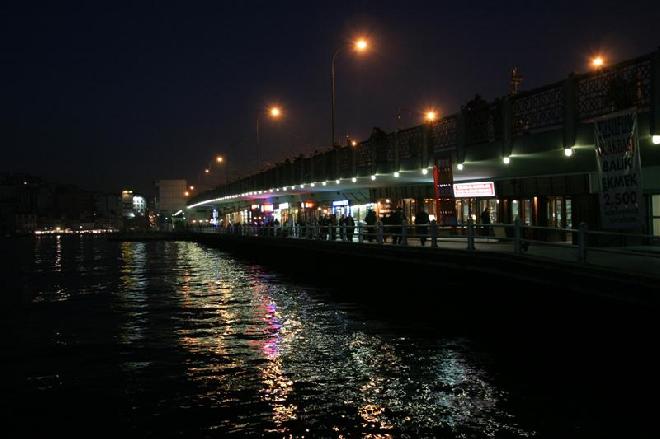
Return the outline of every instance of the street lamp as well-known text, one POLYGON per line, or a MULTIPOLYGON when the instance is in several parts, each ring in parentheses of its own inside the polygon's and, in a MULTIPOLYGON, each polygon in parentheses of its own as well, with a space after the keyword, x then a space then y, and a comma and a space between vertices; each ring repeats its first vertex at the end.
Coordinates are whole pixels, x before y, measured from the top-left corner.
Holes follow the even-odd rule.
POLYGON ((603 68, 605 64, 605 61, 602 55, 595 55, 591 60, 591 66, 596 70, 603 68))
POLYGON ((220 165, 224 165, 223 166, 225 170, 225 184, 228 184, 228 167, 227 162, 223 156, 221 155, 216 155, 215 160, 216 164, 220 165))
MULTIPOLYGON (((332 146, 335 147, 335 60, 338 55, 347 46, 341 46, 336 49, 332 57, 331 66, 331 79, 332 101, 332 146)), ((364 38, 360 37, 353 42, 352 48, 355 52, 359 53, 363 53, 367 51, 369 47, 368 41, 364 38)))
POLYGON ((398 112, 396 115, 397 123, 397 129, 400 129, 401 116, 403 112, 408 113, 417 117, 421 117, 425 123, 432 123, 437 121, 440 117, 439 111, 433 108, 429 108, 424 111, 412 110, 405 108, 399 107, 398 112))
POLYGON ((258 165, 261 165, 260 142, 260 128, 261 118, 264 113, 272 120, 277 120, 281 118, 283 113, 281 106, 273 105, 275 106, 269 106, 264 109, 260 109, 257 111, 256 124, 256 155, 258 165))

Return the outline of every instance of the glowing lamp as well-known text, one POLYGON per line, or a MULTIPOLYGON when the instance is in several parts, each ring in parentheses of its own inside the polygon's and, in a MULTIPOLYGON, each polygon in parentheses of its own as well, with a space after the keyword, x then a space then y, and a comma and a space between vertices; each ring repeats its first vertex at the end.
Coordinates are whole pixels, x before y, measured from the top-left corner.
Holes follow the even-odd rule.
POLYGON ((432 122, 436 120, 438 115, 437 116, 437 112, 432 110, 430 110, 425 112, 424 117, 425 121, 430 122, 432 122))
POLYGON ((368 48, 368 42, 367 40, 363 38, 359 38, 359 39, 355 41, 354 46, 355 50, 359 52, 363 52, 367 50, 368 48))

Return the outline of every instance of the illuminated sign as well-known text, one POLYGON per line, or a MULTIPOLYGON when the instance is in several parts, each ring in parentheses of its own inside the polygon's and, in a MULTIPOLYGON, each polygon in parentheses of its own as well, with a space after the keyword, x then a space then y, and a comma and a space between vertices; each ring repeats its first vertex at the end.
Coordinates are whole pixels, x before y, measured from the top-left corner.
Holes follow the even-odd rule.
POLYGON ((332 205, 335 206, 348 206, 349 203, 348 200, 340 200, 338 201, 333 201, 332 205))
POLYGON ((272 212, 273 210, 273 205, 271 204, 266 204, 262 205, 262 210, 265 212, 272 212))
POLYGON ((280 203, 278 207, 280 210, 284 209, 288 209, 289 207, 289 203, 280 203))
POLYGON ((494 182, 473 182, 471 183, 459 183, 453 185, 454 196, 457 198, 480 197, 495 197, 495 189, 494 182))
POLYGON ((260 206, 257 204, 253 204, 252 206, 251 204, 251 209, 256 210, 257 208, 258 210, 260 206))
POLYGON ((312 208, 314 207, 314 203, 312 202, 305 202, 304 205, 305 208, 312 208))

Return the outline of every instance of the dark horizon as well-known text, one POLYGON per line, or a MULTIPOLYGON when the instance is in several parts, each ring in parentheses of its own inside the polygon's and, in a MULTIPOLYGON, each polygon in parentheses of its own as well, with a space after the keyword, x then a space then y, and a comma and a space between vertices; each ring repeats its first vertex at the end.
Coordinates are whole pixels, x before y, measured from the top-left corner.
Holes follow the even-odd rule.
MULTIPOLYGON (((572 72, 587 71, 589 57, 600 52, 612 63, 652 52, 660 43, 660 33, 655 25, 660 9, 656 2, 643 2, 633 7, 622 2, 549 2, 531 7, 519 1, 504 5, 485 2, 478 7, 420 2, 403 4, 362 1, 342 4, 275 5, 262 3, 192 6, 183 11, 175 5, 106 6, 80 4, 0 7, 3 19, 2 49, 5 56, 2 93, 3 109, 1 142, 5 156, 0 172, 25 172, 59 183, 72 183, 86 189, 116 191, 129 187, 149 195, 155 179, 184 178, 196 185, 205 167, 217 153, 227 157, 231 177, 255 170, 255 108, 277 102, 284 107, 285 119, 278 123, 262 122, 262 149, 265 161, 274 162, 330 147, 330 59, 335 48, 358 35, 368 35, 374 50, 362 57, 343 52, 337 60, 337 140, 343 140, 345 134, 365 140, 374 126, 391 132, 399 108, 418 111, 435 106, 443 114, 454 113, 477 93, 489 101, 508 92, 510 69, 517 65, 524 76, 523 91, 562 79, 572 72)), ((403 111, 401 127, 419 124, 419 117, 403 111)), ((216 167, 210 184, 224 181, 225 171, 216 167)))

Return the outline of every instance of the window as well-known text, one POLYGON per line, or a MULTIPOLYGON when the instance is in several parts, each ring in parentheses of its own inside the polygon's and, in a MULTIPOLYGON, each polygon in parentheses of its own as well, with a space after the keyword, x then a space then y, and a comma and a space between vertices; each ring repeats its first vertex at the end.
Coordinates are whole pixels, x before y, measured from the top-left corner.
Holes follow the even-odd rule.
POLYGON ((546 213, 547 213, 547 222, 549 227, 555 227, 559 228, 566 227, 571 227, 572 223, 572 204, 570 199, 566 199, 563 197, 548 197, 546 213))
POLYGON ((658 195, 652 195, 652 228, 654 236, 660 236, 660 194, 658 195))
POLYGON ((524 225, 531 225, 532 221, 532 217, 531 200, 523 200, 523 221, 524 225))
POLYGON ((511 204, 512 208, 512 215, 511 217, 512 223, 519 217, 520 210, 519 212, 520 205, 519 200, 512 200, 511 204))

